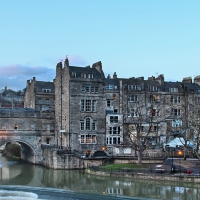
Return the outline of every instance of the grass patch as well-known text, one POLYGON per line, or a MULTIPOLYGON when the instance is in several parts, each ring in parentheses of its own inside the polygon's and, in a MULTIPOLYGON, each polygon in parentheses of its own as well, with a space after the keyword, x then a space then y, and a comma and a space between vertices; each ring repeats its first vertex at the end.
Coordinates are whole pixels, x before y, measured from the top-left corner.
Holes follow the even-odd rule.
POLYGON ((111 164, 103 166, 100 166, 100 169, 107 171, 112 171, 110 170, 115 171, 119 171, 123 169, 129 168, 130 169, 136 169, 145 168, 149 168, 150 164, 143 164, 139 165, 135 163, 127 163, 129 164, 124 163, 122 164, 111 164))

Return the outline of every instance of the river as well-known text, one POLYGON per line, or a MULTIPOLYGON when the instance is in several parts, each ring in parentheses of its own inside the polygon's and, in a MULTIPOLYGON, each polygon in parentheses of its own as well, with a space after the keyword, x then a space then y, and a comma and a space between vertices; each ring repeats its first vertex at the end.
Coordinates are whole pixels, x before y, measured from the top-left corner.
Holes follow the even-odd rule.
MULTIPOLYGON (((76 194, 83 194, 95 197, 95 196, 100 199, 98 195, 103 195, 103 199, 110 199, 115 197, 121 199, 127 197, 135 199, 141 198, 144 199, 183 200, 189 199, 192 200, 200 200, 200 184, 188 183, 173 182, 161 181, 143 180, 123 178, 116 178, 104 177, 86 174, 84 170, 57 170, 49 169, 45 167, 31 164, 22 161, 4 158, 0 153, 0 199, 4 199, 5 193, 10 191, 9 195, 12 195, 11 192, 15 192, 16 197, 16 191, 27 192, 31 195, 30 199, 33 199, 35 193, 40 193, 40 199, 54 199, 53 196, 63 193, 62 194, 59 199, 65 196, 65 192, 71 192, 72 196, 76 194), (56 187, 56 190, 52 189, 56 187)), ((84 199, 83 196, 69 199, 84 199)), ((21 196, 19 199, 23 199, 21 196)), ((85 198, 89 200, 89 197, 85 198)))

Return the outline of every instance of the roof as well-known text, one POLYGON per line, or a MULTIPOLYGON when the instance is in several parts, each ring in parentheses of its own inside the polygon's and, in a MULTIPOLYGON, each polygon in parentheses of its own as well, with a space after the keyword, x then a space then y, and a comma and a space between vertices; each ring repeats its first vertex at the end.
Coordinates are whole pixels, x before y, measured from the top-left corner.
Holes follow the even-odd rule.
POLYGON ((184 92, 182 85, 182 83, 177 81, 178 82, 164 82, 165 92, 169 92, 169 88, 178 88, 178 92, 184 92))
POLYGON ((197 93, 200 93, 200 85, 199 85, 195 83, 182 83, 185 89, 188 93, 195 93, 193 92, 197 93))
POLYGON ((90 66, 84 67, 69 66, 70 73, 71 72, 72 72, 76 73, 76 77, 78 78, 82 78, 81 74, 85 74, 83 73, 89 74, 93 74, 93 77, 96 78, 101 78, 101 73, 95 68, 91 68, 90 66))
POLYGON ((53 82, 38 81, 35 81, 35 89, 38 93, 39 92, 41 91, 41 93, 43 89, 51 89, 51 93, 54 93, 55 91, 55 87, 53 82))
POLYGON ((118 81, 115 79, 107 78, 105 79, 106 85, 113 85, 118 86, 118 81))

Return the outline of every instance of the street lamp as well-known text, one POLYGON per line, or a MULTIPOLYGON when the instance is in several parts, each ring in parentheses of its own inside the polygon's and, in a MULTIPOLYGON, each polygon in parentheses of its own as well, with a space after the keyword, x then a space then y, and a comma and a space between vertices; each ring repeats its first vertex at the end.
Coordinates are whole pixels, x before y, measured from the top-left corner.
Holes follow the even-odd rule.
POLYGON ((178 156, 180 156, 180 174, 181 172, 181 157, 183 154, 182 150, 179 150, 178 152, 178 156))
POLYGON ((102 146, 102 151, 104 151, 106 149, 105 146, 102 146))
POLYGON ((173 147, 170 151, 172 155, 172 159, 171 168, 171 172, 174 172, 175 170, 173 163, 173 156, 174 150, 173 147))

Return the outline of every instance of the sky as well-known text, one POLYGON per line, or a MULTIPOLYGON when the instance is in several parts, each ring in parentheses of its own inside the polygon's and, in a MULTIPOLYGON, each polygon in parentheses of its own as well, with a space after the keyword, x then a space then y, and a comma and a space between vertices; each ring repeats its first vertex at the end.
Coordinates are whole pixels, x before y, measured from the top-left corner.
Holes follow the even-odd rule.
POLYGON ((181 81, 185 77, 194 77, 200 74, 200 0, 195 0, 191 1, 185 0, 76 0, 36 0, 32 1, 22 0, 0 0, 0 90, 6 86, 10 89, 17 90, 23 90, 26 86, 26 81, 35 77, 39 81, 52 81, 55 77, 55 72, 56 64, 68 57, 71 66, 83 66, 91 65, 96 62, 101 61, 105 75, 116 73, 119 78, 139 77, 143 76, 146 79, 151 76, 164 75, 166 81, 181 81))

